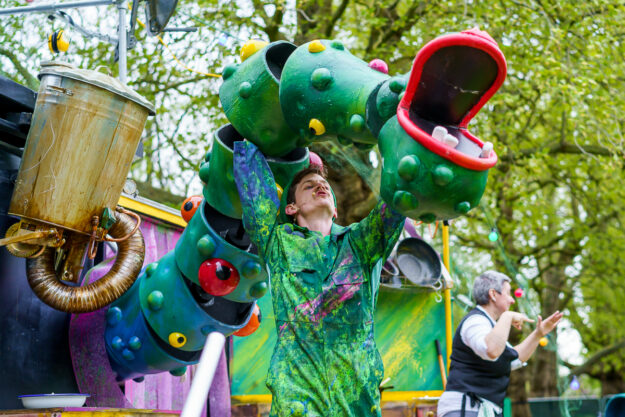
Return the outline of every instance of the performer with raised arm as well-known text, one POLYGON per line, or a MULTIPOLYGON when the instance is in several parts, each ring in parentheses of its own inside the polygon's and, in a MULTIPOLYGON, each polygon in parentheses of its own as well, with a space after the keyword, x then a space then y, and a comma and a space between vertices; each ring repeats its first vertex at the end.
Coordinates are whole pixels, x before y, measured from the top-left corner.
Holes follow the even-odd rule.
POLYGON ((365 219, 345 228, 334 223, 337 214, 334 194, 324 175, 323 169, 314 165, 296 174, 279 201, 273 176, 262 154, 253 143, 245 141, 234 143, 234 174, 242 205, 244 226, 269 269, 272 299, 278 337, 269 368, 267 384, 273 395, 271 416, 381 416, 379 385, 383 377, 383 365, 374 340, 373 315, 376 303, 381 266, 397 241, 405 218, 381 200, 365 219))

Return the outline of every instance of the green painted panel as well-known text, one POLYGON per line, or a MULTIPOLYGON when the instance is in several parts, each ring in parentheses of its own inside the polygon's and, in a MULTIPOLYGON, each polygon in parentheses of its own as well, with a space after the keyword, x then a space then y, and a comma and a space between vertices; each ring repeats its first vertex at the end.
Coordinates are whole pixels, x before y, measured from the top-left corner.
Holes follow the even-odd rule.
POLYGON ((392 378, 386 385, 392 385, 395 391, 443 390, 435 344, 437 338, 440 343, 445 358, 445 316, 444 303, 435 301, 435 293, 423 290, 419 291, 395 290, 381 287, 375 319, 375 332, 376 342, 383 359, 385 370, 385 378, 392 378))
POLYGON ((275 318, 272 306, 270 293, 256 301, 263 317, 260 327, 252 334, 246 337, 233 336, 234 340, 234 352, 230 370, 231 374, 231 395, 247 395, 270 394, 265 382, 271 357, 277 338, 275 327, 275 318))
MULTIPOLYGON (((394 391, 442 390, 442 384, 434 340, 439 339, 445 357, 445 323, 444 302, 436 303, 434 292, 417 290, 395 290, 381 286, 375 318, 376 327, 375 332, 376 342, 382 356, 385 368, 385 378, 392 378, 386 385, 392 385, 394 391)), ((252 395, 269 394, 265 381, 271 356, 276 340, 276 334, 270 296, 265 296, 257 301, 262 313, 262 324, 254 334, 244 338, 234 337, 234 352, 231 369, 232 381, 232 395, 252 395)))

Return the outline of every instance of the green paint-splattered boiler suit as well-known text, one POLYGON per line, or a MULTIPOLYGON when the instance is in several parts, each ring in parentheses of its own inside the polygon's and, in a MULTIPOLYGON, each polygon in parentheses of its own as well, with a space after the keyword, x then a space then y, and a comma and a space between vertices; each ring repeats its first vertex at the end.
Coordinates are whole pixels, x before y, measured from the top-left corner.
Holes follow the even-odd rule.
POLYGON ((381 202, 360 222, 345 228, 334 224, 329 237, 289 223, 280 223, 277 218, 279 205, 274 179, 262 154, 251 142, 236 142, 234 150, 234 173, 242 204, 244 225, 267 265, 270 273, 272 301, 276 318, 277 342, 270 364, 267 384, 273 395, 271 416, 339 416, 361 417, 381 415, 379 385, 383 377, 383 365, 374 340, 373 314, 376 302, 381 265, 392 249, 399 236, 404 217, 381 202))

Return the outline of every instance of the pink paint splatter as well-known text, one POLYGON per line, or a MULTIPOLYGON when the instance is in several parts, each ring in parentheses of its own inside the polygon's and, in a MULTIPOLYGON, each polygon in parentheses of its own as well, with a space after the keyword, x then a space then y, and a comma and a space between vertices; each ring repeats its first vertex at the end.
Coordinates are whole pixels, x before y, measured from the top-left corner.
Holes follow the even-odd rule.
POLYGON ((313 322, 317 322, 321 320, 333 311, 337 309, 346 301, 354 296, 359 290, 362 284, 361 282, 349 285, 342 285, 325 291, 313 300, 302 304, 296 307, 296 312, 297 312, 303 315, 313 322))

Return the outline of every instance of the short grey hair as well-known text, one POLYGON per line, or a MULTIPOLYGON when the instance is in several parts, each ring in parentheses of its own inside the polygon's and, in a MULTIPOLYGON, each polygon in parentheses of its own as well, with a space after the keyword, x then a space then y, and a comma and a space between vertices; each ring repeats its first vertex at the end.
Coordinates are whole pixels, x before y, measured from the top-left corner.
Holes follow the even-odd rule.
POLYGON ((485 305, 489 303, 489 290, 493 289, 499 293, 501 293, 504 282, 511 282, 511 279, 506 275, 502 273, 490 270, 488 270, 477 277, 474 282, 472 292, 473 298, 478 305, 485 305))

